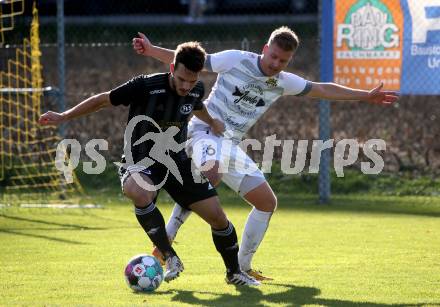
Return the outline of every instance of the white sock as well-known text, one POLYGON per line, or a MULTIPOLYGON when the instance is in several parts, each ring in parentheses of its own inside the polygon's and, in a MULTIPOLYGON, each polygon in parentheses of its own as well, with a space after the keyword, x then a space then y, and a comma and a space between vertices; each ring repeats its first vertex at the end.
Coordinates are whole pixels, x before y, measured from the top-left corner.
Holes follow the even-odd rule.
POLYGON ((169 239, 172 241, 174 240, 180 227, 184 223, 191 213, 191 211, 186 209, 175 203, 172 213, 167 223, 166 227, 166 231, 169 239))
POLYGON ((244 271, 251 269, 251 262, 254 255, 265 235, 271 217, 274 212, 266 212, 253 208, 249 215, 243 232, 242 239, 238 255, 239 260, 240 268, 244 271))

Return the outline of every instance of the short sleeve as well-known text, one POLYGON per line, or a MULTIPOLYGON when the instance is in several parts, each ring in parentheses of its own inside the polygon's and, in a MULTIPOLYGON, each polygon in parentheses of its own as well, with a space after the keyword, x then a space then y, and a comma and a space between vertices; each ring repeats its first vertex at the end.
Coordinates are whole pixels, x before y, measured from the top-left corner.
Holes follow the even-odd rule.
POLYGON ((205 68, 207 71, 219 73, 227 71, 234 67, 245 55, 245 53, 241 51, 237 50, 228 50, 216 53, 207 55, 207 58, 205 64, 205 68))
POLYGON ((305 95, 310 91, 311 87, 311 82, 306 80, 301 77, 291 73, 283 72, 281 74, 283 82, 284 93, 282 94, 287 95, 292 95, 301 96, 305 95))
POLYGON ((122 105, 126 106, 144 101, 148 92, 146 89, 146 81, 148 77, 145 75, 139 75, 119 86, 110 91, 110 100, 111 104, 115 106, 122 105))

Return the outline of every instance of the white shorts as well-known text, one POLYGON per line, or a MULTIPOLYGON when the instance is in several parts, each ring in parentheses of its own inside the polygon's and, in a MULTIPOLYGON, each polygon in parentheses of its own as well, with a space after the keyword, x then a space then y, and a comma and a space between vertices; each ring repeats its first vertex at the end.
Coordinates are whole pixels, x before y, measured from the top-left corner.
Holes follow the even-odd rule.
POLYGON ((220 162, 220 167, 219 171, 222 176, 222 181, 239 194, 243 196, 248 192, 252 190, 266 181, 264 175, 253 160, 235 143, 228 139, 215 136, 208 127, 190 130, 188 134, 187 149, 188 155, 191 156, 198 169, 208 161, 215 160, 220 162))

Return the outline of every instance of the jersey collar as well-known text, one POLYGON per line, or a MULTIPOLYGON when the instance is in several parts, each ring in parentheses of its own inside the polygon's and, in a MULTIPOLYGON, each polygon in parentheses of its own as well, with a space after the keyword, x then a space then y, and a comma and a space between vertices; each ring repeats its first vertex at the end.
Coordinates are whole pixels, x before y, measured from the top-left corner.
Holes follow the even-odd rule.
POLYGON ((266 77, 270 77, 267 75, 266 75, 262 69, 261 64, 261 55, 258 55, 257 61, 257 65, 262 75, 266 77))
POLYGON ((279 73, 273 76, 269 76, 266 74, 264 72, 261 67, 261 55, 258 55, 257 61, 257 65, 261 73, 264 77, 273 78, 277 78, 279 77, 279 73))

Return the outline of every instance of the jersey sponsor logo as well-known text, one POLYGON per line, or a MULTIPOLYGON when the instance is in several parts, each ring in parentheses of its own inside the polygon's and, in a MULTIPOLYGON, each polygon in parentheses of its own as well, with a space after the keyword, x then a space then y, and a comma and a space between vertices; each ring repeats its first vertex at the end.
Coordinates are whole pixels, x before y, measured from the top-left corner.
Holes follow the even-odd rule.
POLYGON ((265 106, 265 102, 262 98, 263 94, 263 90, 261 86, 254 84, 248 84, 241 88, 235 86, 235 89, 232 95, 238 97, 234 101, 235 105, 238 107, 241 112, 247 113, 251 112, 252 113, 256 111, 256 107, 260 107, 265 106))
POLYGON ((195 97, 195 98, 199 98, 200 96, 200 94, 199 93, 195 93, 192 92, 188 93, 188 96, 195 97))
POLYGON ((193 108, 192 104, 185 104, 180 107, 180 111, 181 113, 186 115, 187 114, 191 113, 193 109, 193 108))
POLYGON ((161 94, 161 93, 165 93, 167 91, 164 89, 155 89, 157 90, 153 90, 149 92, 150 95, 161 94))
POLYGON ((268 87, 276 87, 278 84, 278 80, 274 78, 268 78, 270 79, 266 80, 266 82, 265 82, 268 87))

